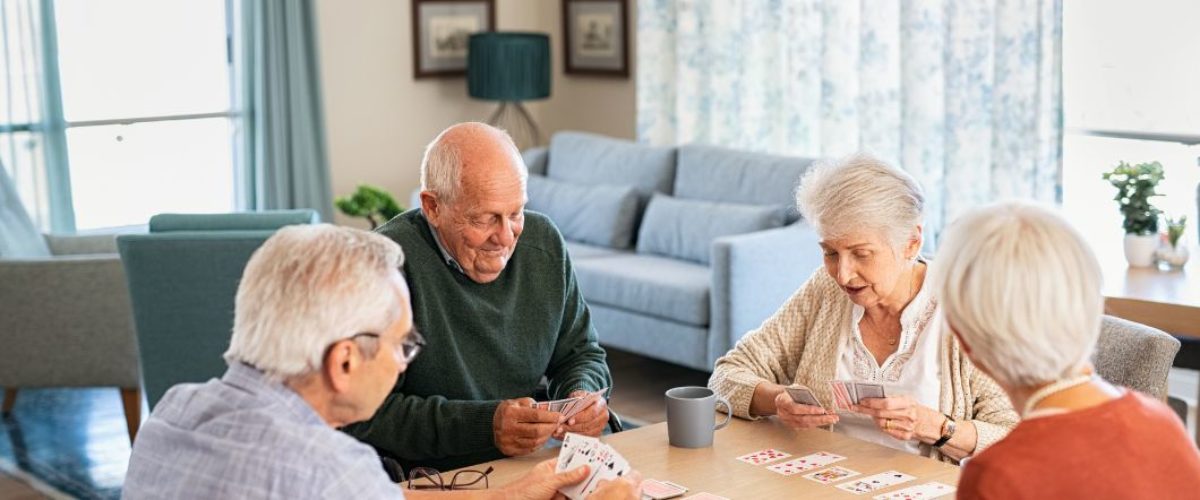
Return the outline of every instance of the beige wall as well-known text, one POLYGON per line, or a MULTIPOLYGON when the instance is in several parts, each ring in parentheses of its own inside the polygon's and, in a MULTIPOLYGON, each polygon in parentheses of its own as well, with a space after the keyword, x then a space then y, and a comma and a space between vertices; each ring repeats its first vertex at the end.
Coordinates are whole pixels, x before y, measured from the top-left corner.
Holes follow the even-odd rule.
MULTIPOLYGON (((328 148, 334 196, 349 194, 360 183, 374 184, 391 192, 406 206, 409 192, 419 185, 419 165, 424 146, 443 128, 459 121, 486 120, 497 104, 468 98, 463 78, 414 80, 412 65, 411 0, 323 0, 316 4, 328 148)), ((560 0, 497 0, 497 27, 501 30, 524 30, 550 33, 554 66, 551 99, 527 104, 545 135, 564 129, 584 130, 633 139, 635 126, 635 80, 563 75, 562 71, 561 4, 560 0)), ((365 221, 348 219, 339 214, 336 222, 366 227, 365 221)), ((630 30, 632 35, 635 18, 631 15, 630 30)))

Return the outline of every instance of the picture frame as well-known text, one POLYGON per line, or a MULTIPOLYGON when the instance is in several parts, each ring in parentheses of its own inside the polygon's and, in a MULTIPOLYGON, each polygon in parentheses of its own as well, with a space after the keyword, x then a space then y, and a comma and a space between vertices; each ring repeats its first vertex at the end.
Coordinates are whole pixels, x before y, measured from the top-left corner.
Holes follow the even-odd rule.
POLYGON ((629 74, 629 61, 628 0, 562 0, 564 55, 564 71, 568 74, 578 74, 621 77, 627 78, 629 74))
POLYGON ((494 30, 496 23, 495 0, 411 0, 412 6, 413 65, 415 79, 466 76, 468 36, 473 33, 494 30))

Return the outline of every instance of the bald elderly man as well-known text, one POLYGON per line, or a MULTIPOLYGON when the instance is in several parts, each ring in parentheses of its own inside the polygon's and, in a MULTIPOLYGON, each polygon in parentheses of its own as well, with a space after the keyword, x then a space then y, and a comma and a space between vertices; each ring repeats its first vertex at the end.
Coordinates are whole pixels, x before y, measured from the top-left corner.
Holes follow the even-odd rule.
POLYGON ((595 436, 604 430, 610 413, 603 398, 566 421, 560 414, 533 408, 531 399, 544 375, 551 399, 577 396, 611 386, 611 377, 587 307, 582 298, 560 233, 544 215, 525 211, 527 170, 508 133, 482 123, 461 123, 446 129, 428 146, 421 167, 421 207, 398 216, 376 230, 400 244, 408 257, 403 272, 410 289, 417 327, 430 342, 422 355, 401 378, 373 419, 345 430, 408 467, 423 466, 446 470, 508 456, 521 456, 540 449, 551 437, 560 438, 566 431, 595 436))

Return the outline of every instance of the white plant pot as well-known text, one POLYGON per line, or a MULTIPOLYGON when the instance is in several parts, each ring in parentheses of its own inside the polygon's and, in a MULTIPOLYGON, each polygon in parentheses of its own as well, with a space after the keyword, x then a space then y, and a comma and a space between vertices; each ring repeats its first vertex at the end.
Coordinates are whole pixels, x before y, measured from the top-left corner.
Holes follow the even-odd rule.
POLYGON ((1130 266, 1141 267, 1149 267, 1155 265, 1155 259, 1156 251, 1159 245, 1159 239, 1158 235, 1144 235, 1126 234, 1124 238, 1124 254, 1130 266))

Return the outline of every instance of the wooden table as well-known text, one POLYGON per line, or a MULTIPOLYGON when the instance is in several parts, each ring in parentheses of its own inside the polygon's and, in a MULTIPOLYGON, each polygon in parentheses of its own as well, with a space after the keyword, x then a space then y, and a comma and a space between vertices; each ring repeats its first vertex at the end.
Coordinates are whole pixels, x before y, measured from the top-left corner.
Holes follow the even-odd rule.
MULTIPOLYGON (((906 453, 824 430, 791 430, 774 419, 750 421, 734 418, 728 427, 716 432, 714 447, 699 449, 669 447, 666 422, 603 437, 604 441, 620 452, 643 477, 670 481, 687 487, 690 493, 707 492, 735 499, 788 498, 870 498, 880 492, 889 492, 932 481, 956 485, 960 474, 959 467, 931 459, 906 453), (784 477, 766 469, 766 465, 754 466, 738 461, 734 458, 766 448, 774 448, 790 453, 794 456, 773 463, 782 462, 818 451, 828 451, 848 458, 835 464, 863 473, 859 478, 894 469, 917 477, 913 480, 867 495, 854 495, 839 489, 803 478, 807 472, 784 477)), ((509 483, 524 474, 537 462, 557 456, 556 448, 542 450, 530 456, 504 459, 469 468, 480 470, 495 467, 488 480, 493 487, 509 483)))
POLYGON ((1104 280, 1105 309, 1108 314, 1152 326, 1184 339, 1200 340, 1200 254, 1200 250, 1193 245, 1189 249, 1193 256, 1185 267, 1180 269, 1130 267, 1124 258, 1119 241, 1105 244, 1094 244, 1093 247, 1101 264, 1104 280))

